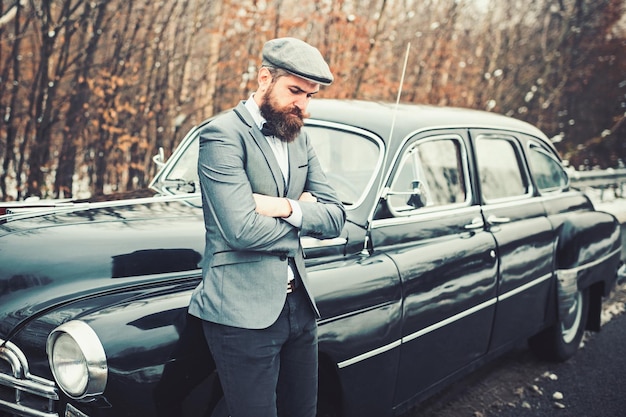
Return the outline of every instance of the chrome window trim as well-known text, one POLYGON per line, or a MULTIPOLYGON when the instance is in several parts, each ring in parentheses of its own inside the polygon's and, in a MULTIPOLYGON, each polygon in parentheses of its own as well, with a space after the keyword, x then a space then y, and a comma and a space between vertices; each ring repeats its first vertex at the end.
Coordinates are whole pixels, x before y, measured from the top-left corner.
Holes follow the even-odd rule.
MULTIPOLYGON (((537 148, 539 153, 541 153, 545 155, 554 161, 560 167, 564 174, 568 182, 562 187, 555 187, 551 189, 542 190, 537 188, 539 194, 544 195, 548 194, 552 195, 557 194, 566 190, 571 186, 571 181, 568 173, 558 156, 555 154, 553 149, 542 146, 541 142, 534 139, 528 140, 526 148, 529 153, 535 150, 532 148, 537 148)), ((530 158, 527 158, 528 168, 529 171, 533 180, 535 179, 532 175, 532 170, 531 166, 530 158)))
POLYGON ((412 223, 419 223, 429 221, 443 217, 448 217, 457 214, 463 214, 476 212, 480 216, 480 206, 476 205, 468 206, 463 205, 463 207, 449 206, 441 206, 430 209, 424 211, 416 212, 408 216, 404 216, 382 219, 376 219, 372 221, 371 230, 385 227, 394 226, 412 223))
POLYGON ((505 201, 500 201, 493 203, 483 205, 484 209, 489 209, 517 207, 522 203, 539 203, 548 202, 557 199, 561 199, 568 196, 580 196, 584 194, 579 191, 575 190, 570 190, 554 193, 545 194, 537 196, 528 197, 517 199, 505 201))
MULTIPOLYGON (((391 181, 386 181, 392 184, 396 179, 396 177, 391 178, 391 173, 394 169, 395 165, 400 165, 405 155, 413 149, 425 142, 444 140, 450 140, 459 144, 461 154, 460 157, 463 170, 463 179, 465 186, 466 198, 464 202, 428 207, 418 208, 404 212, 398 212, 394 207, 389 207, 390 212, 396 217, 404 217, 411 216, 428 211, 443 210, 470 206, 473 199, 474 192, 470 176, 469 155, 466 142, 460 134, 454 133, 446 133, 442 134, 435 134, 431 136, 426 136, 419 138, 415 138, 409 147, 403 152, 399 151, 394 159, 395 163, 390 166, 389 169, 391 181)), ((386 196, 386 191, 390 189, 390 186, 385 186, 381 191, 385 190, 382 194, 386 196)))
MULTIPOLYGON (((383 168, 385 171, 381 173, 381 177, 376 194, 376 201, 379 201, 384 193, 386 186, 390 181, 392 172, 396 162, 400 157, 406 144, 412 140, 420 140, 416 136, 423 134, 427 132, 431 132, 435 135, 447 135, 443 133, 438 133, 438 131, 445 130, 467 130, 467 127, 457 126, 444 126, 438 127, 419 128, 410 132, 401 139, 397 149, 393 156, 391 155, 384 154, 383 168)), ((368 216, 368 223, 373 224, 374 220, 374 216, 378 207, 379 203, 373 205, 368 216)), ((455 135, 452 133, 446 133, 449 135, 455 135)), ((463 138, 460 134, 459 137, 463 138)))
MULTIPOLYGON (((351 210, 361 205, 366 198, 375 182, 383 163, 386 150, 386 146, 382 139, 372 132, 354 126, 348 125, 316 119, 305 119, 305 126, 318 127, 342 131, 364 137, 371 140, 377 145, 379 150, 378 159, 374 168, 370 179, 358 201, 351 205, 346 206, 346 210, 351 210)), ((170 195, 179 195, 168 189, 163 190, 154 187, 156 184, 166 179, 170 175, 173 166, 180 160, 182 156, 193 143, 197 140, 202 127, 208 123, 204 123, 195 126, 187 133, 176 149, 173 155, 166 161, 166 165, 158 172, 147 187, 161 192, 165 191, 170 195)), ((189 199, 194 198, 200 198, 200 192, 182 195, 189 199)))
MULTIPOLYGON (((527 134, 540 141, 545 141, 547 144, 550 140, 539 130, 532 126, 519 126, 515 128, 488 123, 472 125, 452 123, 448 125, 431 126, 415 129, 404 136, 400 141, 396 152, 390 160, 385 154, 385 161, 391 161, 395 161, 408 141, 418 135, 428 132, 436 133, 443 130, 462 130, 466 131, 481 130, 485 130, 503 133, 516 134, 527 134)), ((385 162, 385 167, 386 171, 382 175, 377 197, 378 200, 383 190, 382 184, 387 184, 391 175, 393 163, 389 164, 385 162)), ((368 216, 368 221, 371 223, 378 206, 374 206, 368 216)))
MULTIPOLYGON (((480 132, 473 140, 474 145, 477 149, 476 145, 479 139, 484 138, 488 140, 503 140, 511 143, 515 151, 515 154, 518 160, 518 165, 520 169, 522 180, 526 182, 527 191, 523 194, 508 197, 498 198, 488 200, 481 193, 480 198, 484 205, 488 205, 490 206, 501 202, 518 201, 532 198, 536 192, 529 168, 526 154, 522 145, 517 137, 513 136, 514 132, 507 132, 509 135, 496 131, 488 133, 480 132)), ((480 184, 480 168, 478 165, 478 161, 476 160, 476 173, 480 184)))

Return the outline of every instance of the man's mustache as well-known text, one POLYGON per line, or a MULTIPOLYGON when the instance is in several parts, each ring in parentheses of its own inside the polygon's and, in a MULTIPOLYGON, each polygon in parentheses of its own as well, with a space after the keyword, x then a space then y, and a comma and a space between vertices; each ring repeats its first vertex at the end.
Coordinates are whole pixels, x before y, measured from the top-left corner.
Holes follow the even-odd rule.
POLYGON ((294 115, 302 119, 310 117, 310 114, 306 112, 301 112, 303 111, 299 108, 294 106, 289 113, 294 115))

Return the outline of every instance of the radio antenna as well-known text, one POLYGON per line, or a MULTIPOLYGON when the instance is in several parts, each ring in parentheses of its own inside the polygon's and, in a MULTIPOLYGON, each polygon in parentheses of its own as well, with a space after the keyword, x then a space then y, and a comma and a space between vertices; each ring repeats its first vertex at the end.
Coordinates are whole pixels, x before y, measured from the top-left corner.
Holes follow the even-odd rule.
MULTIPOLYGON (((407 67, 411 43, 408 41, 405 56, 405 57, 402 69, 399 87, 395 105, 387 143, 389 144, 393 135, 400 101, 407 67)), ((370 213, 367 224, 367 229, 362 253, 366 254, 369 253, 369 248, 371 229, 371 224, 376 210, 376 206, 370 213)), ((378 187, 377 194, 380 200, 381 197, 383 186, 388 153, 388 147, 387 145, 383 157, 382 170, 378 187)))
POLYGON ((392 122, 389 135, 389 139, 391 139, 393 131, 395 127, 395 123, 397 115, 397 112, 402 93, 408 60, 410 48, 410 42, 409 42, 406 49, 404 62, 402 70, 401 78, 394 110, 392 122))

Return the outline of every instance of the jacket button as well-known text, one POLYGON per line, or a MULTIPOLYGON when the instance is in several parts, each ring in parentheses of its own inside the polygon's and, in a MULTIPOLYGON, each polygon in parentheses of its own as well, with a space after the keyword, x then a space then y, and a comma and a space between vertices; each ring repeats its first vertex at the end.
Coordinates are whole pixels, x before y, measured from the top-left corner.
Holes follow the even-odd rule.
POLYGON ((286 261, 287 259, 287 255, 283 254, 281 255, 280 255, 279 259, 282 261, 286 261))

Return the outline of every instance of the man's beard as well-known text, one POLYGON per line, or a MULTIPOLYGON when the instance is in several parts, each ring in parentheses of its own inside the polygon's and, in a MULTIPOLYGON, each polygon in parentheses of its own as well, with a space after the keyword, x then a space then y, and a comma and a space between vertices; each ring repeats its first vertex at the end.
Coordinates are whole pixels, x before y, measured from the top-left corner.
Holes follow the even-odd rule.
POLYGON ((302 111, 297 106, 289 107, 285 107, 281 108, 277 105, 273 95, 273 85, 267 91, 260 106, 260 110, 261 114, 271 126, 273 126, 275 136, 285 142, 293 142, 299 134, 304 123, 303 119, 310 116, 302 111))

